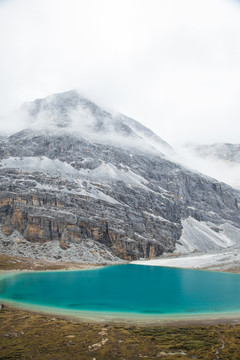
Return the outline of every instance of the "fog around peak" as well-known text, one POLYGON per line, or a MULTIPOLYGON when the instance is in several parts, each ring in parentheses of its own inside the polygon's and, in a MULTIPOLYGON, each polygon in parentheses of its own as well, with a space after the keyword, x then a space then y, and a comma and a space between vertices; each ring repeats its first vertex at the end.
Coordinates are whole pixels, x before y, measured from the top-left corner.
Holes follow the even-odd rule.
POLYGON ((240 150, 239 145, 227 144, 221 144, 203 145, 194 143, 172 147, 148 128, 137 121, 109 108, 105 109, 96 104, 92 101, 79 94, 76 90, 72 90, 61 93, 52 94, 44 98, 24 103, 21 107, 14 115, 19 119, 18 130, 27 129, 37 132, 37 134, 64 136, 65 133, 75 137, 79 137, 91 142, 120 147, 125 148, 134 149, 141 153, 144 152, 157 154, 177 163, 228 184, 236 188, 240 189, 240 160, 240 150))
POLYGON ((21 108, 21 115, 25 119, 24 128, 34 131, 38 134, 44 134, 47 136, 59 134, 61 136, 65 134, 86 139, 92 142, 132 149, 136 149, 141 152, 159 153, 161 155, 170 153, 174 150, 168 144, 149 129, 135 120, 115 111, 107 110, 99 106, 92 101, 84 97, 74 90, 56 94, 53 94, 42 99, 36 99, 35 101, 23 104, 21 108))
POLYGON ((0 48, 1 52, 0 65, 0 131, 19 129, 22 119, 9 113, 18 108, 23 102, 45 97, 50 94, 77 88, 84 96, 105 107, 110 107, 119 111, 147 126, 163 139, 172 145, 192 141, 201 143, 228 142, 240 142, 239 120, 240 112, 238 103, 240 95, 240 5, 238 1, 228 0, 171 0, 167 1, 151 0, 128 1, 92 0, 87 2, 72 0, 23 0, 18 0, 0 1, 0 48))
MULTIPOLYGON (((65 92, 69 89, 75 89, 85 98, 97 104, 116 120, 120 112, 144 125, 182 154, 183 162, 189 166, 231 184, 238 183, 238 166, 219 159, 202 158, 181 146, 188 142, 203 144, 226 143, 240 144, 240 85, 240 2, 233 0, 170 0, 166 1, 150 0, 113 1, 109 0, 50 0, 9 0, 0 2, 0 80, 0 136, 18 131, 30 126, 44 127, 54 126, 54 114, 50 115, 48 109, 43 110, 35 118, 36 123, 20 110, 23 103, 45 98, 52 102, 56 93, 65 92)), ((95 117, 86 108, 71 109, 71 125, 69 131, 96 136, 95 125, 95 117)), ((129 146, 128 137, 120 136, 110 130, 108 123, 108 131, 101 137, 101 141, 118 143, 122 146, 129 146)), ((135 134, 134 144, 138 143, 145 135, 129 124, 135 134)), ((149 147, 157 148, 156 139, 148 134, 149 147)), ((76 94, 72 92, 72 101, 76 101, 76 94)), ((101 132, 97 132, 99 140, 101 132)))

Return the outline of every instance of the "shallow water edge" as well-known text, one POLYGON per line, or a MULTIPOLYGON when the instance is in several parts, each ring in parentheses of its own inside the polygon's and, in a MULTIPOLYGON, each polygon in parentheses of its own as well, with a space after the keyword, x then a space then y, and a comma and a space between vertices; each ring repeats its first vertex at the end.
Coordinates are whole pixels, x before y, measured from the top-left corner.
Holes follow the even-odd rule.
POLYGON ((7 300, 0 298, 0 302, 12 308, 36 313, 45 315, 58 316, 74 321, 79 322, 97 323, 120 324, 144 326, 155 326, 159 325, 164 326, 170 326, 195 325, 206 325, 223 323, 240 324, 240 312, 232 311, 206 313, 172 314, 145 314, 135 313, 113 312, 90 311, 80 310, 69 310, 52 307, 36 305, 7 300))

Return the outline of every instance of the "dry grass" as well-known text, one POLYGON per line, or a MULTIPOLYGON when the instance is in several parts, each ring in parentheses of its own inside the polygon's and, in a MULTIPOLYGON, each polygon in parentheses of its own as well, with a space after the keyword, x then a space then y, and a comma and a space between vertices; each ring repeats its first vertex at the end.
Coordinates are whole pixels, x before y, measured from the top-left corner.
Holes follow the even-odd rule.
POLYGON ((51 359, 81 360, 94 359, 98 360, 125 359, 166 359, 170 360, 193 359, 214 360, 212 359, 240 360, 240 325, 195 326, 185 327, 146 327, 105 324, 79 323, 60 318, 7 308, 0 312, 0 359, 51 359))
POLYGON ((75 269, 82 269, 96 266, 94 265, 83 264, 75 263, 65 263, 55 262, 57 263, 41 260, 37 260, 29 258, 19 257, 7 255, 0 254, 0 270, 33 270, 37 271, 46 270, 75 269))

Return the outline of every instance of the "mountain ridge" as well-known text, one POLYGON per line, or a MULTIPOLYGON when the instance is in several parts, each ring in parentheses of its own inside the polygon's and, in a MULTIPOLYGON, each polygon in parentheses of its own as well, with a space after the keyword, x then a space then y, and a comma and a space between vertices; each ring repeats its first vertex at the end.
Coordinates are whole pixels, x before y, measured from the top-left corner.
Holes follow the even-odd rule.
POLYGON ((200 224, 204 221, 204 226, 210 228, 208 241, 212 241, 212 232, 218 233, 231 225, 234 229, 234 246, 240 246, 240 192, 224 184, 185 168, 169 160, 167 154, 171 147, 149 129, 139 123, 120 114, 118 119, 91 102, 84 101, 86 108, 79 107, 77 93, 68 92, 37 100, 35 104, 30 106, 30 127, 0 141, 0 221, 1 225, 0 238, 0 252, 19 255, 18 251, 27 256, 48 258, 54 260, 89 262, 112 262, 160 256, 164 252, 172 252, 181 247, 181 237, 191 230, 191 222, 185 220, 192 218, 200 224), (90 128, 81 128, 81 122, 90 122, 90 128), (159 147, 151 143, 152 139, 158 143, 159 147), (140 137, 139 132, 145 135, 140 137))

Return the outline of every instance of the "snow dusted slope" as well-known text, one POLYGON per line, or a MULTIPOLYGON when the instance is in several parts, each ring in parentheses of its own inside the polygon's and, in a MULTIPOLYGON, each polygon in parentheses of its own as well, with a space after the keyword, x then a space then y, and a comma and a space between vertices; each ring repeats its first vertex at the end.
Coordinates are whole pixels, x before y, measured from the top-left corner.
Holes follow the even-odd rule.
POLYGON ((112 180, 125 182, 127 184, 132 184, 134 185, 145 186, 143 185, 149 182, 139 175, 135 174, 131 169, 126 166, 122 165, 118 168, 114 165, 103 162, 97 167, 94 169, 82 169, 78 170, 66 162, 60 161, 57 159, 51 159, 44 156, 40 157, 9 157, 9 158, 0 160, 0 166, 2 169, 6 168, 19 169, 24 170, 30 172, 39 171, 43 173, 48 173, 54 176, 58 175, 58 176, 70 178, 75 179, 89 179, 94 180, 100 182, 110 181, 112 180))
POLYGON ((55 177, 59 177, 63 179, 69 180, 73 182, 75 187, 70 189, 65 186, 60 187, 53 184, 49 185, 40 183, 35 180, 32 184, 32 191, 36 190, 40 190, 56 192, 65 192, 70 194, 88 196, 114 204, 118 204, 119 202, 101 191, 95 187, 90 184, 86 179, 91 178, 88 173, 89 170, 87 171, 82 170, 81 172, 70 165, 66 162, 63 162, 56 159, 50 159, 44 156, 40 157, 9 157, 8 159, 4 159, 0 161, 0 167, 3 169, 20 169, 25 172, 31 173, 38 172, 55 177))
POLYGON ((175 252, 181 254, 193 252, 200 251, 206 252, 210 250, 216 250, 228 248, 232 247, 236 247, 240 248, 240 234, 238 230, 231 224, 227 222, 220 225, 217 225, 210 222, 201 222, 191 217, 187 217, 189 218, 182 220, 182 234, 180 238, 176 244, 176 248, 175 252))
POLYGON ((176 248, 173 255, 169 256, 166 253, 163 257, 150 260, 141 260, 133 262, 134 264, 156 266, 161 266, 187 268, 195 268, 197 269, 206 268, 214 270, 240 270, 240 233, 232 224, 226 223, 218 225, 208 222, 201 222, 189 216, 187 219, 182 220, 182 235, 176 244, 176 248))
POLYGON ((186 254, 181 256, 173 255, 172 256, 166 255, 158 259, 133 261, 132 263, 140 265, 171 267, 187 268, 200 269, 204 269, 222 271, 240 271, 240 252, 232 249, 213 251, 206 253, 202 253, 186 254))
POLYGON ((66 162, 59 161, 58 159, 50 159, 45 156, 39 157, 34 157, 31 156, 27 157, 10 157, 6 159, 2 159, 0 162, 0 166, 3 168, 11 168, 20 169, 31 172, 34 171, 39 171, 53 174, 54 175, 60 175, 65 177, 73 176, 77 177, 78 171, 66 162))
MULTIPOLYGON (((122 181, 127 184, 137 185, 143 187, 145 186, 143 185, 148 183, 148 181, 141 176, 135 173, 128 167, 121 164, 120 163, 118 168, 115 166, 111 164, 102 161, 101 165, 96 168, 92 170, 81 170, 80 173, 81 176, 93 180, 101 182, 116 181, 122 181)), ((145 189, 147 189, 146 186, 145 189)))

